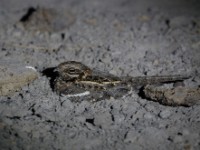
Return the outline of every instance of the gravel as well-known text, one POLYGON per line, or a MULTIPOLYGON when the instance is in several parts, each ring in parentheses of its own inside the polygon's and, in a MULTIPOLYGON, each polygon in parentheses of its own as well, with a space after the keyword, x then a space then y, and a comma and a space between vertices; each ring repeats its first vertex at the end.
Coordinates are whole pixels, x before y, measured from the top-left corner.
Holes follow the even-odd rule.
POLYGON ((0 67, 4 68, 0 74, 0 82, 5 80, 11 72, 18 77, 25 79, 22 74, 27 73, 34 78, 11 90, 9 94, 5 93, 0 96, 0 149, 4 150, 39 149, 52 149, 59 150, 71 149, 96 150, 105 149, 109 150, 116 149, 160 149, 164 150, 171 149, 200 149, 200 121, 199 116, 200 112, 199 105, 188 107, 170 107, 142 98, 134 91, 125 97, 117 99, 104 100, 94 103, 87 102, 75 103, 67 99, 60 98, 52 89, 50 82, 52 78, 51 74, 44 74, 62 62, 72 60, 81 62, 91 67, 110 72, 118 76, 134 76, 180 74, 190 74, 194 77, 185 82, 186 86, 200 85, 199 75, 200 71, 200 3, 195 0, 176 0, 172 1, 164 0, 154 0, 150 1, 140 0, 105 0, 101 1, 95 0, 76 1, 37 0, 33 1, 21 0, 1 0, 0 5, 0 67), (32 7, 36 11, 36 16, 25 18, 25 23, 22 19, 32 7), (45 20, 45 14, 51 14, 45 20), (50 20, 49 25, 46 21, 50 20))

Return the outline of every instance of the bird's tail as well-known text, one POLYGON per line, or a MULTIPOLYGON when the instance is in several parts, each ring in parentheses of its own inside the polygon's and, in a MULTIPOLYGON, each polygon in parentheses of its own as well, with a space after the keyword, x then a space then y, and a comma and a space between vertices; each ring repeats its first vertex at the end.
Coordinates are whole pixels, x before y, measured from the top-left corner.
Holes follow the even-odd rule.
POLYGON ((155 84, 166 83, 175 82, 182 81, 191 77, 187 75, 169 75, 167 76, 150 76, 138 77, 134 77, 130 78, 129 82, 130 82, 134 85, 143 86, 149 84, 155 84))

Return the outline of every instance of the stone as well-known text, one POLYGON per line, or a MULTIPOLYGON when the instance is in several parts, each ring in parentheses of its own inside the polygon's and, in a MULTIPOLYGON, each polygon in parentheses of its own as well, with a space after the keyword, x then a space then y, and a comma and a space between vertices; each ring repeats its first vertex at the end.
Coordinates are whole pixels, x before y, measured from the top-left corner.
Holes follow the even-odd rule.
POLYGON ((0 63, 0 96, 8 96, 13 94, 17 91, 18 91, 24 86, 30 83, 35 80, 38 76, 37 72, 32 68, 27 66, 18 65, 18 63, 9 63, 4 61, 0 63))
POLYGON ((171 116, 171 114, 170 110, 166 110, 168 109, 161 111, 159 114, 159 116, 163 119, 165 119, 171 116))

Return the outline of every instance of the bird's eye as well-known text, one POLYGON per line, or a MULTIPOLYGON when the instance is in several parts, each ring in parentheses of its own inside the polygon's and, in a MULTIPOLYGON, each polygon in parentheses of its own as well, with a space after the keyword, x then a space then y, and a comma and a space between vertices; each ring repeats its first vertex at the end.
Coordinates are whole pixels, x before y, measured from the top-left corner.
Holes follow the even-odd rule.
POLYGON ((73 74, 77 73, 77 70, 73 68, 69 68, 68 71, 68 73, 73 74))

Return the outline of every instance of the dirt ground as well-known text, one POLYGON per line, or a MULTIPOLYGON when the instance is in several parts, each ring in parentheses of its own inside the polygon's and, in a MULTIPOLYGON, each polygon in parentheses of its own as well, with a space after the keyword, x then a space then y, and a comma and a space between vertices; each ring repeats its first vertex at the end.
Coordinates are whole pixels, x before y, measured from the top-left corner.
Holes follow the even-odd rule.
POLYGON ((185 81, 185 86, 200 86, 200 2, 196 0, 150 0, 70 0, 0 0, 0 106, 0 150, 30 150, 41 149, 64 150, 68 149, 87 150, 97 150, 104 149, 109 150, 136 149, 140 150, 159 149, 196 150, 200 149, 200 113, 199 104, 191 107, 175 107, 167 106, 142 98, 134 90, 130 95, 118 99, 104 100, 94 103, 84 101, 76 103, 58 96, 52 89, 50 84, 51 76, 47 71, 62 62, 72 60, 81 62, 93 68, 98 68, 118 76, 170 75, 177 74, 191 74, 192 78, 185 81))

